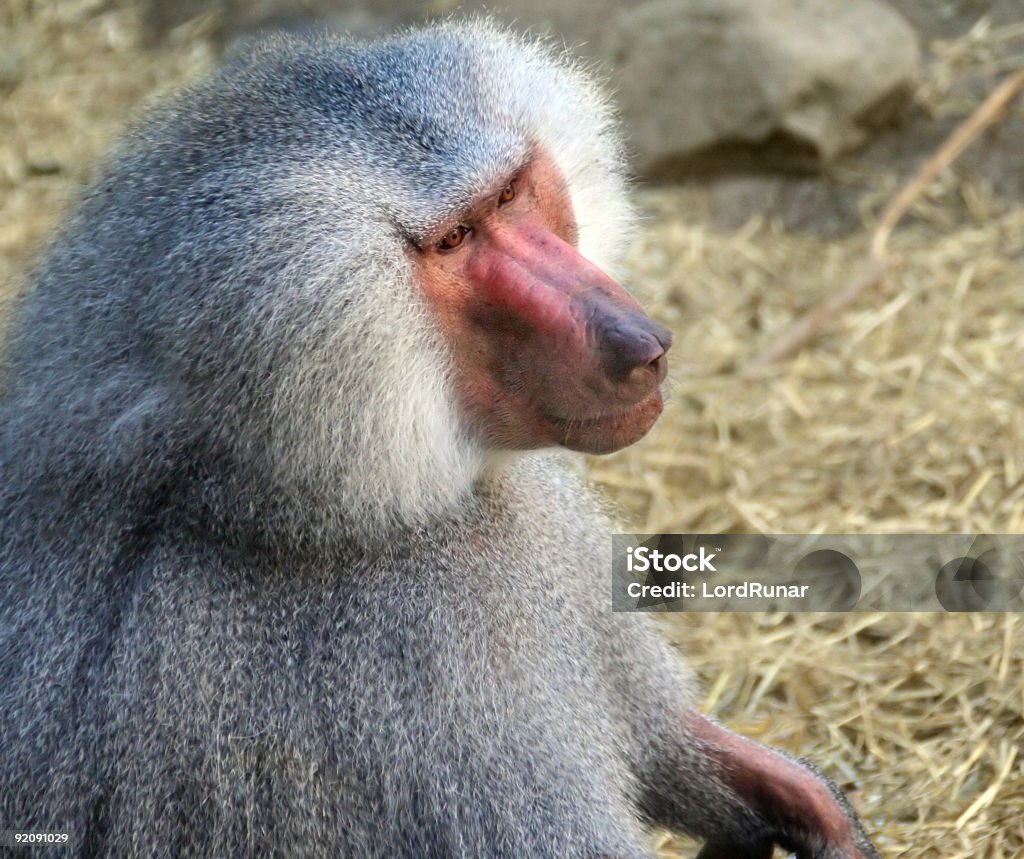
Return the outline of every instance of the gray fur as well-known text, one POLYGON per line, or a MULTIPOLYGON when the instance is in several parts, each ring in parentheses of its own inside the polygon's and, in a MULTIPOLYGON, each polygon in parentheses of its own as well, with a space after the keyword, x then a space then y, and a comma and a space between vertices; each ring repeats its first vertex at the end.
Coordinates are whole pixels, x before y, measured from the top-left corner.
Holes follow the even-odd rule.
POLYGON ((681 725, 689 683, 677 660, 642 617, 610 613, 608 523, 577 478, 550 453, 511 457, 487 450, 456 414, 445 348, 412 281, 408 244, 522 162, 534 142, 552 152, 572 188, 584 255, 611 269, 630 216, 609 110, 587 77, 550 51, 477 22, 437 27, 370 44, 273 42, 257 49, 153 117, 123 144, 57 240, 25 301, 0 427, 0 827, 70 832, 72 853, 88 856, 646 856, 645 826, 655 822, 737 840, 764 826, 724 787, 681 725))

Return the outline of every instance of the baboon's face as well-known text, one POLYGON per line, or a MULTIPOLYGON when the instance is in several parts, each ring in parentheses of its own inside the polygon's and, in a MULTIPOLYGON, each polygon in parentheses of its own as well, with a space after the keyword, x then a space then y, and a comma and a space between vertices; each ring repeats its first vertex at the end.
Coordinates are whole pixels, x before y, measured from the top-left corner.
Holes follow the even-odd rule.
POLYGON ((637 441, 649 430, 663 409, 660 387, 666 373, 671 333, 653 321, 622 287, 577 252, 577 224, 566 183, 550 157, 538 150, 527 165, 482 196, 455 222, 442 224, 414 253, 419 282, 451 346, 461 407, 471 427, 491 445, 508 450, 557 445, 592 453, 608 453, 637 441))

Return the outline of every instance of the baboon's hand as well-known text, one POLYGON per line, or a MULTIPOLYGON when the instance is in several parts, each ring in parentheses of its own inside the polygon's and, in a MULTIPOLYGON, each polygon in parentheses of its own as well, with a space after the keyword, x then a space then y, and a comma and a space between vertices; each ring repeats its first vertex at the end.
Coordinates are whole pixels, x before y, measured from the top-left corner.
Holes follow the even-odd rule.
MULTIPOLYGON (((795 789, 804 791, 804 808, 797 811, 795 817, 783 823, 783 831, 776 843, 793 853, 799 859, 882 859, 864 828, 856 812, 839 786, 819 771, 813 763, 804 759, 794 761, 773 750, 765 749, 802 773, 798 776, 799 786, 795 789), (828 798, 823 798, 822 789, 828 792, 828 798)), ((784 797, 780 812, 792 814, 793 797, 784 797)))
MULTIPOLYGON (((850 819, 854 829, 852 840, 839 843, 823 841, 818 831, 803 836, 783 833, 743 842, 723 840, 707 841, 695 859, 772 859, 776 844, 798 859, 880 859, 880 855, 873 845, 854 814, 850 819)), ((807 821, 808 825, 815 825, 815 821, 807 821)))
POLYGON ((800 859, 880 859, 880 855, 865 831, 856 813, 840 788, 808 761, 793 759, 780 752, 733 733, 695 712, 687 714, 688 727, 714 762, 722 782, 754 815, 765 823, 763 831, 711 836, 697 859, 771 859, 774 844, 782 847, 800 859))

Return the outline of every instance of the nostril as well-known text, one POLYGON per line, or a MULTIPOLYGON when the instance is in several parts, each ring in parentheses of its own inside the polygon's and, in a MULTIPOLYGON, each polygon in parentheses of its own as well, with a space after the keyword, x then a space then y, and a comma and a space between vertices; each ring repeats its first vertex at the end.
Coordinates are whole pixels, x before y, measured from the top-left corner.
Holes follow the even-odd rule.
POLYGON ((608 375, 615 381, 626 381, 648 372, 648 368, 655 367, 662 358, 664 351, 660 344, 652 338, 642 337, 632 337, 616 343, 612 342, 606 343, 603 350, 603 364, 608 375))
POLYGON ((647 368, 653 371, 659 385, 666 378, 667 372, 667 360, 666 351, 661 351, 663 352, 647 364, 647 368))
POLYGON ((667 374, 667 356, 662 349, 657 355, 647 362, 635 367, 624 381, 632 386, 641 385, 646 388, 650 386, 659 385, 663 382, 667 374))
POLYGON ((667 361, 665 355, 672 342, 672 333, 643 314, 633 311, 608 315, 599 329, 598 346, 601 358, 601 363, 609 381, 618 384, 636 384, 649 385, 655 377, 659 382, 664 378, 667 361))

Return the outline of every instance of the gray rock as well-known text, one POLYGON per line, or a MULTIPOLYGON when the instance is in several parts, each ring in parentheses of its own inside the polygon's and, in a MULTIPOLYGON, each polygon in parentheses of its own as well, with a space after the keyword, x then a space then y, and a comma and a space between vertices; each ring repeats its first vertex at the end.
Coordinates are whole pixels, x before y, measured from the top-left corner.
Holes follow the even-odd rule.
POLYGON ((21 55, 3 46, 0 50, 0 93, 8 92, 14 89, 21 81, 24 75, 24 61, 21 55))
POLYGON ((657 176, 713 166, 756 166, 761 159, 770 166, 816 166, 864 143, 868 129, 888 122, 909 102, 918 71, 919 49, 915 32, 895 11, 875 0, 652 0, 621 11, 606 23, 595 49, 614 69, 619 97, 641 173, 657 176))
POLYGON ((886 0, 913 25, 922 39, 927 42, 933 39, 948 39, 965 33, 982 18, 988 19, 994 27, 1020 22, 1024 15, 1021 0, 941 0, 886 0))

